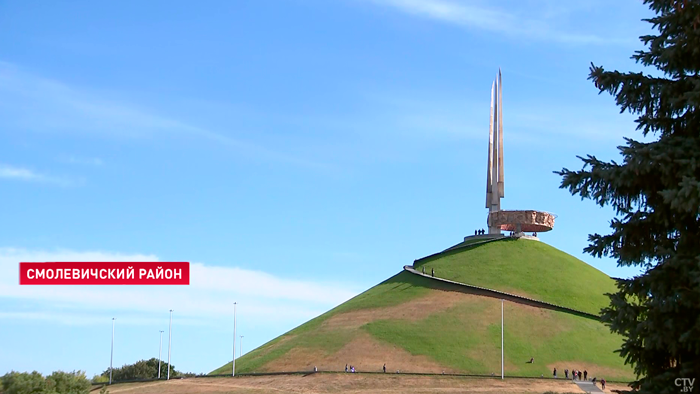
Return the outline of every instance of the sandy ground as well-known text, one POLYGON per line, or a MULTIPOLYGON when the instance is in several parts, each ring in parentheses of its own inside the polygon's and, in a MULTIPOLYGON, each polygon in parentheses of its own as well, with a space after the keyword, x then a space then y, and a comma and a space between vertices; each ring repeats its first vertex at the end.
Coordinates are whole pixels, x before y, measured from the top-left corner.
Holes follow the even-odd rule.
POLYGON ((398 319, 412 321, 417 321, 425 318, 435 313, 442 312, 450 308, 457 303, 467 301, 480 299, 479 296, 457 292, 431 289, 427 295, 390 307, 364 309, 337 314, 323 323, 322 328, 327 329, 345 329, 358 328, 365 324, 376 320, 393 319, 398 319))
POLYGON ((355 338, 337 352, 328 355, 319 350, 313 350, 306 348, 294 348, 284 355, 267 364, 265 368, 270 371, 284 371, 313 370, 314 365, 321 371, 338 371, 343 370, 346 363, 352 365, 359 371, 380 371, 384 363, 390 366, 390 372, 409 369, 432 373, 449 373, 458 372, 443 366, 426 356, 415 356, 400 347, 383 343, 373 338, 368 333, 357 333, 355 338))
MULTIPOLYGON (((477 303, 484 304, 483 310, 479 311, 478 329, 485 333, 491 323, 500 321, 501 308, 498 300, 471 294, 438 290, 431 290, 426 296, 391 307, 365 309, 336 314, 324 322, 315 330, 318 335, 331 333, 347 335, 352 338, 347 344, 333 353, 329 353, 317 347, 298 346, 257 368, 255 372, 273 372, 313 370, 315 365, 319 371, 342 371, 347 363, 362 371, 380 371, 385 362, 390 371, 437 373, 458 373, 463 372, 442 364, 427 356, 414 355, 399 346, 378 340, 359 328, 364 324, 381 319, 397 319, 409 322, 418 321, 436 313, 443 312, 454 306, 477 303)), ((565 368, 586 369, 593 376, 600 378, 619 375, 620 371, 588 363, 574 361, 548 360, 546 377, 556 366, 559 376, 563 377, 565 368)), ((550 324, 549 329, 554 332, 567 329, 557 326, 558 320, 552 318, 552 311, 526 305, 514 304, 509 306, 510 312, 529 317, 546 319, 550 324)), ((517 361, 506 359, 506 370, 517 373, 527 359, 517 361)), ((465 352, 465 356, 478 360, 483 359, 483 349, 476 348, 465 352)), ((264 351, 270 351, 281 344, 277 343, 264 351)), ((283 340, 291 340, 291 337, 283 337, 283 340)), ((500 362, 492 365, 500 367, 500 362)))
MULTIPOLYGON (((454 377, 432 376, 398 376, 394 374, 329 374, 319 373, 305 376, 300 375, 224 378, 194 378, 162 382, 123 384, 115 385, 109 388, 110 394, 242 394, 246 393, 257 394, 277 394, 284 393, 307 394, 348 393, 356 394, 365 393, 398 394, 406 393, 413 394, 443 393, 454 394, 460 393, 471 394, 542 394, 547 392, 562 393, 584 393, 576 385, 568 381, 561 381, 533 379, 506 379, 454 377)), ((610 388, 625 388, 621 384, 610 388)))

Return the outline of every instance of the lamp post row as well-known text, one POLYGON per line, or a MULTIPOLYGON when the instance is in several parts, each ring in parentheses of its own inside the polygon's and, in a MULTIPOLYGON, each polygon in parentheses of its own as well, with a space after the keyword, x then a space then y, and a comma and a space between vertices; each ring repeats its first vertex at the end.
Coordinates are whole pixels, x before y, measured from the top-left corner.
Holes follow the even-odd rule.
MULTIPOLYGON (((111 343, 110 366, 110 371, 109 384, 112 385, 113 371, 113 363, 114 345, 115 319, 117 318, 112 318, 112 339, 111 343)), ((169 336, 168 351, 168 369, 167 378, 169 381, 170 373, 171 352, 172 332, 172 314, 173 310, 170 310, 169 336)), ((164 331, 160 330, 159 346, 158 367, 158 373, 157 377, 159 380, 161 376, 162 344, 162 335, 164 331)))
MULTIPOLYGON (((170 310, 169 331, 168 356, 168 363, 167 380, 169 380, 170 376, 172 332, 172 314, 173 310, 170 310)), ((110 361, 110 375, 109 384, 112 384, 113 361, 114 347, 115 318, 112 318, 112 335, 110 361)), ((236 359, 235 354, 236 324, 236 302, 234 302, 234 319, 233 342, 232 376, 235 376, 235 363, 236 359)), ((161 371, 162 338, 163 330, 160 330, 158 366, 158 379, 160 379, 161 371)), ((239 340, 240 344, 240 348, 239 352, 242 356, 242 338, 245 337, 241 335, 239 340)))
MULTIPOLYGON (((501 379, 504 379, 504 300, 501 298, 501 379)), ((237 302, 234 302, 234 318, 232 360, 232 376, 235 376, 235 363, 236 359, 235 354, 236 324, 236 308, 237 302)), ((168 363, 167 380, 169 380, 170 374, 171 351, 172 333, 172 314, 173 310, 170 310, 169 336, 168 351, 168 363)), ((109 384, 112 384, 113 359, 114 341, 114 330, 115 318, 112 318, 112 336, 110 362, 110 377, 109 384)), ((164 331, 160 330, 158 366, 158 379, 160 379, 161 371, 162 335, 164 331)), ((242 356, 242 340, 244 336, 241 334, 239 341, 239 357, 242 356)))

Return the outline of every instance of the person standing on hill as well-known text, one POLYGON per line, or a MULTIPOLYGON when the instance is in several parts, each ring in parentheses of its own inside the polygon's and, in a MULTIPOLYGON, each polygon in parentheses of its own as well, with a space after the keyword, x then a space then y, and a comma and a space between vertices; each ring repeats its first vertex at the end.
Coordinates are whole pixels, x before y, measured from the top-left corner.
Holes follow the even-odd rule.
POLYGON ((346 364, 345 367, 345 371, 347 374, 348 370, 348 364, 346 364))
POLYGON ((583 375, 584 373, 584 380, 587 381, 587 370, 584 370, 583 375))
POLYGON ((568 379, 569 377, 569 370, 567 369, 565 369, 565 378, 568 379))
POLYGON ((553 370, 553 377, 556 378, 557 378, 557 371, 556 366, 553 370))
POLYGON ((383 369, 383 373, 386 373, 386 365, 384 362, 383 369))
POLYGON ((434 277, 434 268, 431 268, 431 276, 434 277))

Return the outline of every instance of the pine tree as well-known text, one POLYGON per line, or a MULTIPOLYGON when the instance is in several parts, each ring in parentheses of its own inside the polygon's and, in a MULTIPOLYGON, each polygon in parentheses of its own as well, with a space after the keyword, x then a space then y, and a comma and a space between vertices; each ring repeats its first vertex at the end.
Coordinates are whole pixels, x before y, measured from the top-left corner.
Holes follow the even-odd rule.
MULTIPOLYGON (((619 354, 634 367, 637 379, 631 386, 645 393, 682 393, 683 382, 675 379, 700 377, 700 110, 700 1, 644 0, 656 16, 646 20, 658 34, 639 37, 646 48, 632 55, 637 62, 657 70, 657 76, 642 73, 610 71, 592 64, 589 77, 600 91, 612 94, 621 110, 637 114, 637 129, 652 142, 642 142, 628 138, 619 148, 623 163, 600 161, 595 156, 579 157, 584 163, 581 171, 571 171, 565 168, 555 173, 562 176, 561 187, 584 199, 591 199, 601 206, 612 206, 617 213, 610 223, 612 233, 605 235, 589 234, 590 245, 583 250, 597 257, 610 256, 618 260, 618 266, 640 266, 643 273, 631 279, 617 280, 617 293, 608 295, 612 303, 601 311, 603 320, 613 332, 621 334, 624 338, 619 354)), ((698 379, 693 391, 700 390, 698 379)))

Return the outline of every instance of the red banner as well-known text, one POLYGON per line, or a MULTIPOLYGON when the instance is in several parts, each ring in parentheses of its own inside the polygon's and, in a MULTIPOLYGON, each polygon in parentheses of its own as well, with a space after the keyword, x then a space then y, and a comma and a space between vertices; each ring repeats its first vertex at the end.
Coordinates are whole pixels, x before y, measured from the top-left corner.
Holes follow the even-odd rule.
POLYGON ((41 262, 19 262, 19 285, 189 285, 189 262, 41 262))

